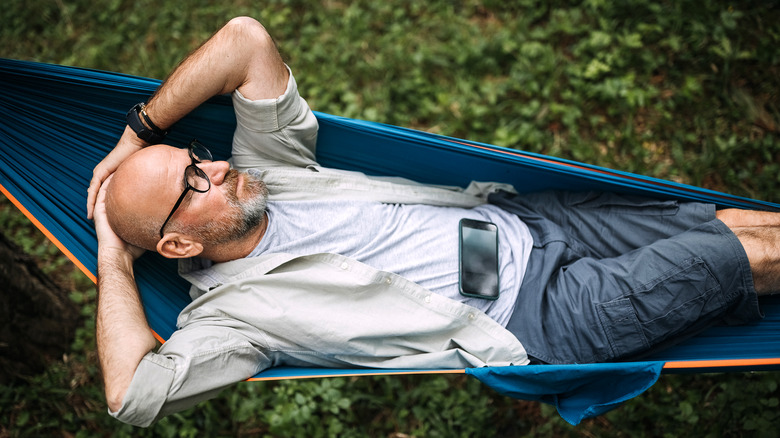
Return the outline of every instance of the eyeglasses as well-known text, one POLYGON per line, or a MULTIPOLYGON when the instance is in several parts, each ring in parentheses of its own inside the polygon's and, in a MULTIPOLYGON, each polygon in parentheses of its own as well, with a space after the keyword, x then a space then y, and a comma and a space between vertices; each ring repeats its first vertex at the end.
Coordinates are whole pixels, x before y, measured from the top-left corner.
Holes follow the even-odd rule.
POLYGON ((176 202, 173 208, 160 229, 160 238, 164 237, 164 229, 169 221, 183 201, 185 197, 190 190, 200 193, 205 193, 210 189, 211 183, 208 177, 203 170, 196 166, 196 164, 213 160, 210 151, 196 140, 192 140, 188 148, 188 152, 192 163, 185 168, 183 181, 185 187, 182 193, 176 202))

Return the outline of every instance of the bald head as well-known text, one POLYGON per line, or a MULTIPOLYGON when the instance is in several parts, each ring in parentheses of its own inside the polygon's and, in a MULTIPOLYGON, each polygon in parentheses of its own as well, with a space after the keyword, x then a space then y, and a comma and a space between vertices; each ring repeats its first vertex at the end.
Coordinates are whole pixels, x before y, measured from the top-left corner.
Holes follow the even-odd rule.
POLYGON ((265 210, 268 193, 266 186, 261 180, 247 173, 234 171, 226 161, 209 161, 197 162, 197 167, 209 181, 209 189, 203 192, 185 191, 184 178, 186 167, 194 163, 187 150, 163 145, 146 147, 127 158, 114 174, 106 189, 106 210, 109 223, 118 236, 130 244, 149 250, 155 250, 167 257, 189 257, 200 254, 217 262, 243 257, 253 249, 262 237, 265 227, 265 210), (159 235, 161 227, 184 192, 186 196, 166 224, 163 239, 159 235), (191 248, 197 248, 195 255, 191 248))
POLYGON ((154 250, 159 238, 159 229, 181 190, 181 181, 182 169, 187 165, 186 151, 163 145, 149 146, 132 155, 119 166, 106 189, 106 209, 109 222, 113 230, 125 241, 148 250, 154 250))

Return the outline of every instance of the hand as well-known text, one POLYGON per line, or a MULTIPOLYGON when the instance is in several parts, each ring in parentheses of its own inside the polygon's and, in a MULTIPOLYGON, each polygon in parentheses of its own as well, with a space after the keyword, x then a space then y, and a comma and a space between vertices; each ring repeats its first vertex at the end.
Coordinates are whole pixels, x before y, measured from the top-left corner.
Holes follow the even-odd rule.
POLYGON ((101 187, 108 177, 118 168, 121 163, 131 155, 149 145, 138 137, 129 127, 126 127, 124 133, 115 147, 93 170, 93 175, 88 189, 87 206, 87 219, 93 219, 96 200, 101 187))
POLYGON ((108 222, 105 203, 106 191, 113 175, 109 175, 101 185, 96 197, 96 200, 93 211, 94 222, 98 240, 98 258, 107 255, 107 253, 119 256, 130 257, 129 261, 132 262, 143 254, 145 250, 130 244, 126 242, 115 233, 108 222))

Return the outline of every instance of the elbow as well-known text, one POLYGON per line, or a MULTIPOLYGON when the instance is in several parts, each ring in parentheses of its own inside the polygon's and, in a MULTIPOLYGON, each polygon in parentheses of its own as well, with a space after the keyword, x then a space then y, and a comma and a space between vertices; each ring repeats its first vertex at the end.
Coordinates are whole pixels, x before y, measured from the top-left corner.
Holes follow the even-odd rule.
POLYGON ((117 413, 121 409, 123 404, 124 398, 127 388, 117 388, 113 387, 106 383, 105 393, 107 405, 109 410, 113 413, 117 413))
POLYGON ((275 59, 279 56, 274 40, 263 25, 252 17, 237 17, 230 20, 219 32, 229 41, 229 44, 235 47, 242 47, 251 48, 255 52, 264 54, 275 59))
POLYGON ((274 45, 273 41, 266 29, 260 22, 250 17, 242 16, 240 17, 236 17, 227 22, 223 29, 223 31, 237 38, 249 38, 253 40, 257 43, 274 45))
POLYGON ((262 24, 254 18, 247 16, 238 16, 233 18, 228 21, 225 27, 230 28, 255 27, 260 26, 262 29, 262 24))
POLYGON ((121 399, 117 400, 116 399, 112 400, 107 397, 107 405, 110 412, 115 413, 119 412, 121 408, 122 404, 121 403, 121 399))
POLYGON ((124 342, 124 347, 122 351, 116 351, 101 347, 100 336, 99 339, 98 350, 101 364, 106 402, 110 411, 116 414, 123 406, 136 372, 145 355, 154 347, 154 339, 149 340, 144 338, 135 343, 131 342, 124 342))

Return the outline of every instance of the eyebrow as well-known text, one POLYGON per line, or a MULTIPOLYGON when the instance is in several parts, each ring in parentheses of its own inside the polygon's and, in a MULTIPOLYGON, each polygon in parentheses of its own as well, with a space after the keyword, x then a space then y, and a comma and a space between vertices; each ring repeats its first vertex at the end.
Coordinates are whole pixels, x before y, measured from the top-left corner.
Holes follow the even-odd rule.
POLYGON ((187 170, 189 166, 189 165, 184 168, 184 171, 180 180, 180 185, 181 191, 187 189, 187 170))
POLYGON ((187 154, 187 163, 184 168, 182 174, 181 183, 181 189, 182 191, 186 189, 187 187, 187 169, 188 169, 190 165, 194 165, 196 163, 195 162, 189 154, 187 154))

